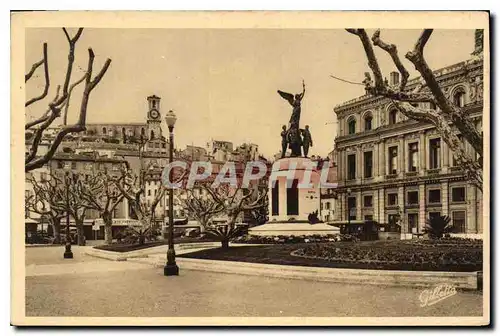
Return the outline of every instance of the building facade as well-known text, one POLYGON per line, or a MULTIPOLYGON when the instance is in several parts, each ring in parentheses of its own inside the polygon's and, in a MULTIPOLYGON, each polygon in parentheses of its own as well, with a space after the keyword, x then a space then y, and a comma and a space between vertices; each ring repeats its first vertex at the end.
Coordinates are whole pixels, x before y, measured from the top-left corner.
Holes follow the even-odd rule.
MULTIPOLYGON (((428 218, 438 215, 446 215, 451 218, 455 233, 463 234, 479 234, 483 232, 482 211, 482 193, 477 187, 468 182, 461 167, 456 164, 453 153, 432 125, 407 119, 386 98, 365 95, 336 106, 334 110, 338 121, 338 134, 335 140, 335 153, 337 165, 338 182, 335 221, 342 222, 374 220, 389 230, 401 231, 401 238, 408 238, 421 233, 428 218)), ((482 132, 483 98, 483 61, 476 42, 476 48, 471 59, 435 71, 437 79, 448 99, 466 112, 478 129, 482 132)), ((398 73, 391 73, 391 86, 399 83, 398 73)), ((466 151, 473 157, 477 157, 470 145, 464 140, 466 151)), ((411 90, 417 85, 419 78, 408 82, 407 89, 411 90)), ((436 108, 427 103, 421 107, 436 108)))

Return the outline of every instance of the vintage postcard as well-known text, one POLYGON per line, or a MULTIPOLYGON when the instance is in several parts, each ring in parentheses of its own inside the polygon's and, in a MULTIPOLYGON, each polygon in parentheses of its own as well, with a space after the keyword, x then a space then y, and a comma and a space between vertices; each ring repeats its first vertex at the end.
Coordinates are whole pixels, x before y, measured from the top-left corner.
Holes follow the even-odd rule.
POLYGON ((212 325, 353 326, 398 325, 485 326, 490 324, 490 156, 490 39, 489 12, 89 12, 17 12, 11 14, 12 34, 12 279, 11 324, 19 326, 58 325, 144 325, 189 326, 212 325))

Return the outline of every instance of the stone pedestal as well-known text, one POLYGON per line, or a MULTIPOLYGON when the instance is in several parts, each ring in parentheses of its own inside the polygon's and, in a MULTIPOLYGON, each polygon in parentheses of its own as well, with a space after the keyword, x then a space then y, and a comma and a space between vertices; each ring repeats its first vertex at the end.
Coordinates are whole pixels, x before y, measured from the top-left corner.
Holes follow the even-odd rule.
POLYGON ((320 172, 315 170, 311 170, 313 163, 309 158, 294 157, 296 158, 286 158, 278 160, 274 163, 270 177, 269 196, 269 222, 308 221, 308 215, 317 210, 319 216, 320 202, 320 187, 319 183, 320 177, 320 172), (309 181, 311 187, 306 187, 309 181), (274 185, 272 180, 277 181, 274 185))
POLYGON ((269 222, 265 224, 249 229, 250 234, 283 235, 333 234, 339 231, 335 228, 322 223, 310 224, 308 218, 311 213, 317 212, 319 219, 320 215, 320 188, 321 166, 316 169, 312 169, 314 162, 308 158, 298 157, 278 159, 273 165, 269 183, 269 222))

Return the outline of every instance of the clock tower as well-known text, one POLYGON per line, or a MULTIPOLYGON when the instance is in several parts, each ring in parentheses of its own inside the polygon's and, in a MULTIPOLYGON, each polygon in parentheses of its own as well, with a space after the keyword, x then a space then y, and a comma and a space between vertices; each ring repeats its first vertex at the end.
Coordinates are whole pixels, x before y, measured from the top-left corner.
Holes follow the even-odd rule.
POLYGON ((160 100, 161 98, 155 95, 147 97, 148 103, 147 126, 148 131, 147 135, 149 140, 158 139, 162 137, 161 123, 160 104, 160 100))

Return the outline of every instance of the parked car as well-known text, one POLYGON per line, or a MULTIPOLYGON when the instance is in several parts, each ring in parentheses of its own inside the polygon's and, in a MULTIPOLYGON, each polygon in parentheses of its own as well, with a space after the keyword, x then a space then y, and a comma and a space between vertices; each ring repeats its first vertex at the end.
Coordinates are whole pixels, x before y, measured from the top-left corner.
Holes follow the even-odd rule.
POLYGON ((183 235, 186 237, 198 237, 200 234, 200 229, 198 228, 189 228, 185 230, 183 235))
POLYGON ((42 232, 38 231, 40 232, 28 232, 25 237, 25 243, 28 244, 50 244, 54 238, 50 236, 45 232, 42 232))

